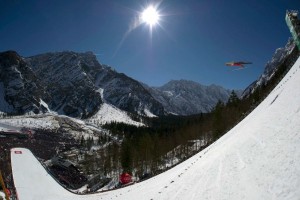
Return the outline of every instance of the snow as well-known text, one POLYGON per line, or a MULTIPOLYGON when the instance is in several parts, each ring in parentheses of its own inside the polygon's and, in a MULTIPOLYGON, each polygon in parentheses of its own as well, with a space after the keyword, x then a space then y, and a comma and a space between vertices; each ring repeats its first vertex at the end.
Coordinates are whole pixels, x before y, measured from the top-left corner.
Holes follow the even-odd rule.
POLYGON ((115 122, 124 123, 137 126, 145 126, 143 123, 137 122, 133 120, 129 117, 125 111, 123 111, 116 107, 112 105, 105 103, 104 102, 101 106, 101 107, 97 113, 86 121, 89 123, 97 125, 102 125, 108 123, 115 122))
MULTIPOLYGON (((19 130, 23 127, 34 129, 39 129, 56 130, 61 128, 61 122, 73 125, 75 127, 79 127, 78 131, 74 129, 68 129, 68 133, 72 135, 75 139, 79 139, 83 136, 86 140, 92 137, 95 140, 97 140, 99 136, 99 133, 104 133, 109 135, 109 131, 91 124, 87 124, 86 122, 79 119, 74 118, 63 115, 58 115, 54 113, 50 113, 46 114, 42 114, 23 116, 17 116, 9 118, 0 119, 0 131, 4 130, 19 130)), ((98 146, 94 148, 99 148, 98 146)))
POLYGON ((148 117, 153 118, 158 117, 152 113, 149 109, 145 108, 144 111, 145 115, 148 117))
POLYGON ((174 94, 173 95, 172 91, 163 91, 163 93, 164 93, 169 97, 173 96, 174 94))
POLYGON ((0 131, 4 131, 15 130, 19 131, 21 129, 18 127, 13 126, 6 124, 0 123, 0 131))
POLYGON ((100 94, 102 101, 105 101, 103 93, 104 91, 104 89, 100 88, 99 88, 95 91, 98 92, 100 94))
POLYGON ((1 198, 4 199, 5 199, 5 194, 4 193, 0 191, 0 198, 1 196, 0 200, 1 198))
POLYGON ((33 116, 26 116, 2 119, 0 119, 0 123, 5 124, 13 127, 17 127, 21 128, 22 127, 33 128, 37 128, 44 129, 42 128, 51 129, 58 129, 59 127, 59 123, 55 120, 55 116, 50 115, 46 116, 42 115, 35 115, 33 116))
POLYGON ((295 64, 287 75, 261 104, 241 122, 216 142, 189 159, 164 173, 147 180, 121 189, 90 195, 75 195, 62 188, 45 170, 28 149, 15 148, 11 150, 11 161, 14 180, 18 195, 20 200, 38 199, 49 200, 77 200, 120 199, 124 200, 157 199, 228 199, 233 200, 250 199, 280 199, 297 200, 300 196, 300 112, 300 58, 295 64), (22 151, 22 154, 16 154, 15 151, 22 151))
MULTIPOLYGON (((44 106, 47 110, 50 114, 52 112, 49 108, 48 104, 41 99, 40 100, 40 104, 44 106)), ((54 111, 53 113, 55 113, 54 111)))

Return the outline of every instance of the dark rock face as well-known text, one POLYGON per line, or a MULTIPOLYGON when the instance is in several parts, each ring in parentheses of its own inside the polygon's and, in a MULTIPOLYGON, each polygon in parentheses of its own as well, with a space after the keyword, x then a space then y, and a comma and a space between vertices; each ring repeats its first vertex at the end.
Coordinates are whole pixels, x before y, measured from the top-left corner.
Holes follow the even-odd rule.
POLYGON ((95 56, 89 52, 82 54, 71 52, 62 52, 60 53, 48 53, 35 56, 25 59, 27 61, 41 81, 52 98, 47 102, 51 110, 57 111, 60 114, 65 114, 69 116, 82 118, 86 118, 98 111, 102 102, 100 94, 96 90, 94 85, 93 74, 85 73, 90 71, 93 68, 102 67, 99 63, 91 59, 95 56))
POLYGON ((4 91, 3 91, 5 98, 4 98, 8 104, 12 105, 13 109, 12 112, 21 114, 32 111, 36 113, 45 112, 46 108, 41 104, 41 100, 49 100, 49 95, 45 91, 38 78, 31 69, 28 65, 16 52, 12 51, 8 51, 6 52, 0 53, 0 82, 2 82, 4 91))

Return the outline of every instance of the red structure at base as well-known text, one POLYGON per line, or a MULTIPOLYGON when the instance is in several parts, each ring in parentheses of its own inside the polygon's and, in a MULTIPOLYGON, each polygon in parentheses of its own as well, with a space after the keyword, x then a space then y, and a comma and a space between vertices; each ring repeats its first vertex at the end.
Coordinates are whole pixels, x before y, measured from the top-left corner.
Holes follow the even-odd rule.
POLYGON ((123 173, 122 175, 121 173, 119 180, 120 178, 120 183, 124 185, 124 184, 128 184, 128 183, 132 182, 132 176, 131 175, 127 173, 123 173))

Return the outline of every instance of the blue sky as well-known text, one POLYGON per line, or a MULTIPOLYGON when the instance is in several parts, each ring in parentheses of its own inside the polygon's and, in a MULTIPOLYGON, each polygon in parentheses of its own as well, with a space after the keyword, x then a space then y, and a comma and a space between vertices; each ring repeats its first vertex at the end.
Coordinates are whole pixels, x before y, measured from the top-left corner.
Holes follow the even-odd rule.
POLYGON ((14 50, 24 57, 42 53, 67 50, 79 52, 92 51, 96 54, 100 63, 106 64, 131 77, 152 86, 160 86, 171 80, 177 80, 181 79, 192 80, 206 85, 215 84, 231 89, 243 89, 259 77, 268 61, 276 49, 285 45, 290 35, 284 20, 286 9, 300 9, 300 1, 296 0, 175 0, 152 1, 132 0, 6 0, 0 0, 0 51, 14 50), (126 33, 134 20, 148 4, 159 4, 160 18, 159 25, 153 27, 151 35, 149 26, 142 24, 126 35, 126 33), (254 62, 251 66, 243 70, 232 71, 223 63, 235 60, 242 60, 254 62))

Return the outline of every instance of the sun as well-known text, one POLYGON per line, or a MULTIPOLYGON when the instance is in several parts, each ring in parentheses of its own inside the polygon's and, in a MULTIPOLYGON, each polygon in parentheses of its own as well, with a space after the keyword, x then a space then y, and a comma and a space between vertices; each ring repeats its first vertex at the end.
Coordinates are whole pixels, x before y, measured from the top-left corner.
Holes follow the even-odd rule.
POLYGON ((144 5, 140 5, 141 10, 137 11, 138 10, 133 10, 134 16, 128 27, 128 29, 124 34, 121 40, 118 45, 118 46, 113 55, 114 58, 122 46, 127 37, 131 34, 130 33, 139 27, 143 25, 147 25, 149 30, 149 35, 152 42, 152 36, 153 34, 154 26, 160 26, 157 28, 163 28, 162 24, 161 23, 165 20, 163 19, 165 15, 162 11, 162 14, 161 13, 162 10, 160 8, 160 4, 163 1, 161 0, 160 3, 152 4, 144 5))
POLYGON ((142 12, 140 17, 141 17, 142 22, 147 24, 151 27, 155 25, 159 22, 159 14, 157 10, 152 6, 147 7, 143 12, 142 12))

